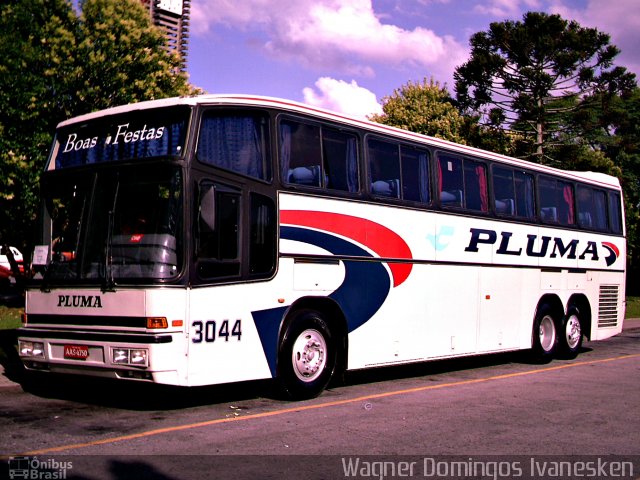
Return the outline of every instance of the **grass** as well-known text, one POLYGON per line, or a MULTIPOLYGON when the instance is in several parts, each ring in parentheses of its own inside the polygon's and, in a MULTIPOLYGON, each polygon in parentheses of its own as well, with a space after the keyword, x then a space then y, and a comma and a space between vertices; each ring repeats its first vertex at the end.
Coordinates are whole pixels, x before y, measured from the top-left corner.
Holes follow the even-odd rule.
POLYGON ((640 297, 627 297, 626 314, 626 318, 640 318, 640 297))
POLYGON ((21 315, 24 309, 20 308, 5 307, 7 306, 0 305, 0 330, 14 329, 21 326, 21 315))

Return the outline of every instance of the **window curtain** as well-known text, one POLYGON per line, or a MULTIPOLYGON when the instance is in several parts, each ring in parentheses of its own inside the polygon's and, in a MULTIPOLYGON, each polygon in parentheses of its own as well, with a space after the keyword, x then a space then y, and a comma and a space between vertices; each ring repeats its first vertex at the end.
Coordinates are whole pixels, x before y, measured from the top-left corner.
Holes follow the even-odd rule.
POLYGON ((198 147, 198 157, 200 161, 242 174, 257 178, 264 178, 264 155, 259 127, 252 117, 216 116, 203 119, 198 147))
POLYGON ((356 139, 351 137, 347 139, 346 146, 347 179, 348 191, 351 192, 357 192, 359 187, 358 182, 358 177, 357 146, 356 139))
POLYGON ((606 193, 599 191, 597 191, 594 198, 595 202, 594 209, 596 217, 596 228, 603 230, 607 228, 606 199, 606 193))
POLYGON ((428 172, 429 174, 428 163, 428 157, 426 153, 420 153, 418 157, 419 173, 419 179, 420 201, 423 203, 429 203, 430 200, 429 195, 429 179, 428 172))
POLYGON ((570 185, 565 185, 563 188, 563 197, 565 202, 567 206, 567 215, 566 219, 568 224, 570 225, 575 223, 574 204, 574 199, 573 190, 570 185))
POLYGON ((527 218, 534 218, 534 207, 533 182, 533 178, 528 175, 524 177, 524 196, 525 194, 524 203, 524 207, 525 211, 524 213, 527 218))
POLYGON ((476 176, 478 181, 479 191, 481 203, 481 212, 488 212, 488 197, 487 184, 486 171, 484 165, 478 165, 475 169, 476 176))
POLYGON ((281 123, 280 128, 280 153, 281 175, 282 181, 286 182, 288 181, 291 157, 291 150, 292 130, 291 126, 285 123, 281 123))

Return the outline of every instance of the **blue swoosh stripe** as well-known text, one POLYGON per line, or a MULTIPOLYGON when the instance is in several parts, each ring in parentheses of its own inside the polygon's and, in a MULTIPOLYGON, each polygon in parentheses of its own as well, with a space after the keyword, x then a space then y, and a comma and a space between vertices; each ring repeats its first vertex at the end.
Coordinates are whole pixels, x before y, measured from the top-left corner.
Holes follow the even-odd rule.
MULTIPOLYGON (((366 323, 380 308, 388 296, 391 286, 391 280, 384 264, 378 261, 354 261, 349 260, 344 261, 345 269, 345 276, 343 284, 328 296, 336 301, 344 313, 347 320, 348 331, 351 332, 366 323)), ((284 226, 281 229, 281 238, 298 241, 318 246, 336 255, 349 256, 374 259, 373 255, 360 247, 348 241, 330 234, 304 228, 284 226)), ((278 307, 273 309, 251 312, 272 374, 275 376, 279 331, 280 323, 285 312, 288 307, 278 307)))

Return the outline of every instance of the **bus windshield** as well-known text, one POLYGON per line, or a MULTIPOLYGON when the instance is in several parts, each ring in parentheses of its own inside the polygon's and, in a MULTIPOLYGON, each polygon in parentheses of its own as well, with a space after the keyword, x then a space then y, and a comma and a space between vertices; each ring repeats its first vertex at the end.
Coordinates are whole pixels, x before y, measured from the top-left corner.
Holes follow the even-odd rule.
POLYGON ((185 105, 176 107, 142 110, 107 116, 63 127, 57 131, 53 152, 47 170, 75 167, 91 164, 148 158, 169 157, 181 157, 185 149, 186 133, 191 109, 185 105))
POLYGON ((121 168, 61 175, 46 178, 42 185, 47 213, 51 220, 51 234, 52 256, 44 278, 46 283, 121 283, 145 281, 149 282, 173 279, 180 273, 182 266, 181 254, 182 208, 182 175, 179 166, 157 165, 152 169, 133 166, 121 168))

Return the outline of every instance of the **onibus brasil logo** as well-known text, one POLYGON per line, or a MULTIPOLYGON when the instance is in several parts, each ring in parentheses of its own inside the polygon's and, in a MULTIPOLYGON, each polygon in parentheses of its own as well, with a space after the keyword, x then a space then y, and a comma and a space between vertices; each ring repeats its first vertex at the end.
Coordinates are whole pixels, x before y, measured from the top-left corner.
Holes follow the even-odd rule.
POLYGON ((71 461, 60 461, 50 458, 42 460, 37 457, 17 456, 15 457, 10 457, 8 461, 9 473, 9 478, 14 479, 53 480, 66 479, 68 470, 72 470, 73 466, 71 461))

